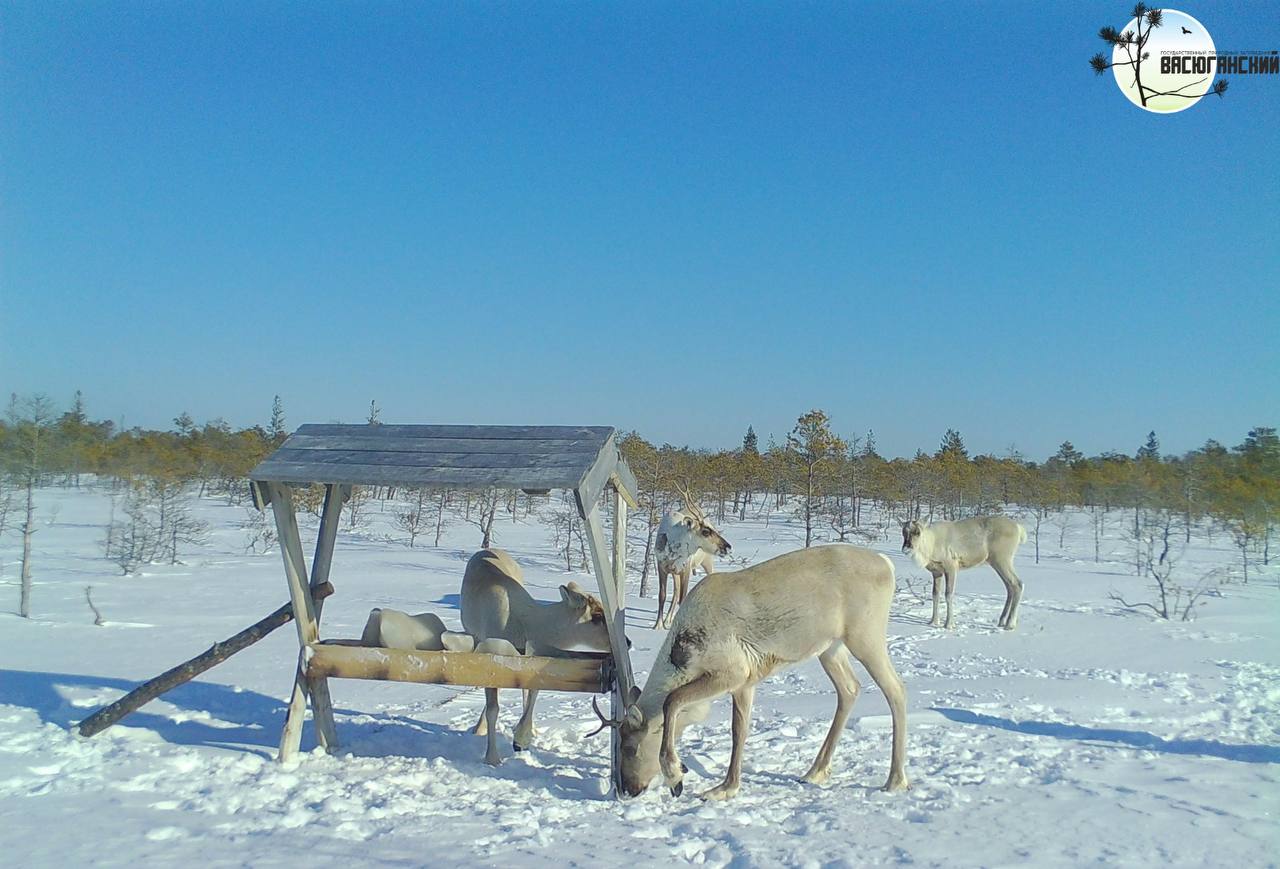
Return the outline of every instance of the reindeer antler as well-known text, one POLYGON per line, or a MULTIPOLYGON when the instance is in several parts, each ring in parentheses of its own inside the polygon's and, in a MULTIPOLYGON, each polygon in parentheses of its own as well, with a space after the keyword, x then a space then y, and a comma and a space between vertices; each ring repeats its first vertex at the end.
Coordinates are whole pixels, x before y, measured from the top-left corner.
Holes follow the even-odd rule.
POLYGON ((701 522, 705 523, 706 519, 705 515, 696 501, 689 491, 687 480, 684 485, 676 484, 677 491, 681 496, 686 510, 701 522))
POLYGON ((616 719, 606 718, 598 706, 597 700, 594 696, 592 699, 592 707, 595 713, 601 721, 601 725, 583 737, 584 739, 589 738, 601 732, 607 728, 618 728, 623 724, 623 719, 616 719))

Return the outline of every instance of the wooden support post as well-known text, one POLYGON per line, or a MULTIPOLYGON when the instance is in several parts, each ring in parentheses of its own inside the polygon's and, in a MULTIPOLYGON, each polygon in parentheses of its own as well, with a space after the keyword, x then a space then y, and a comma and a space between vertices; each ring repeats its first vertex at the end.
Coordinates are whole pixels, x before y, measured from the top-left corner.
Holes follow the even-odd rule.
MULTIPOLYGON (((634 685, 625 633, 625 598, 616 579, 615 569, 608 559, 609 548, 604 537, 598 507, 593 503, 584 516, 593 562, 593 566, 602 598, 615 666, 616 680, 611 697, 611 714, 615 719, 623 715, 634 685)), ((616 794, 620 773, 620 748, 619 735, 615 728, 612 743, 612 777, 616 794)), ((625 562, 618 566, 625 576, 625 562)))
MULTIPOLYGON (((303 656, 307 647, 319 640, 317 605, 311 591, 291 491, 287 485, 272 483, 271 487, 271 504, 275 517, 278 537, 299 638, 299 659, 295 675, 294 687, 281 740, 279 758, 282 762, 291 760, 299 750, 307 697, 310 693, 318 740, 328 751, 337 747, 331 706, 326 683, 320 679, 308 683, 303 673, 303 656)), ((330 497, 326 496, 325 519, 332 518, 332 533, 336 533, 337 511, 342 503, 339 492, 334 510, 330 509, 330 497)), ((322 522, 320 542, 324 539, 327 530, 322 522)))
MULTIPOLYGON (((620 717, 631 700, 632 688, 629 651, 626 647, 626 552, 627 504, 616 484, 612 489, 613 511, 613 574, 611 579, 615 587, 614 602, 616 606, 614 622, 617 631, 623 639, 623 654, 628 658, 624 665, 628 682, 627 687, 620 691, 621 702, 613 713, 615 718, 620 717)), ((621 756, 620 733, 614 728, 611 741, 611 756, 615 793, 621 780, 621 756)))
MULTIPOLYGON (((345 500, 345 486, 330 484, 326 486, 326 494, 312 564, 309 586, 315 605, 317 637, 324 599, 315 599, 314 590, 328 581, 342 506, 345 500)), ((328 753, 334 753, 339 749, 332 709, 332 704, 327 680, 322 677, 307 677, 305 684, 310 695, 313 714, 316 723, 318 740, 328 753)), ((302 670, 300 659, 299 675, 302 670)), ((299 683, 295 677, 295 686, 299 683)))
MULTIPOLYGON (((257 642, 270 633, 293 619, 292 603, 287 603, 271 614, 227 639, 215 644, 203 653, 166 671, 158 676, 140 685, 130 692, 82 721, 78 726, 79 735, 90 737, 112 725, 158 696, 186 683, 236 653, 257 642)), ((333 587, 326 583, 312 589, 317 602, 332 593, 333 587)))

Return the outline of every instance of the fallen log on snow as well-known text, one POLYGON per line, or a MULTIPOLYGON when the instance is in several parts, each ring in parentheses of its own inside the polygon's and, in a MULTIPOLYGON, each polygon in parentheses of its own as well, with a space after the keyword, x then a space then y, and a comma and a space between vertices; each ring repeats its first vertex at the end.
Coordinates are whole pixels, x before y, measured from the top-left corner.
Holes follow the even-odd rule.
MULTIPOLYGON (((77 727, 81 736, 89 737, 105 729, 160 695, 194 678, 236 653, 257 642, 276 629, 290 622, 294 617, 292 604, 288 603, 254 624, 222 642, 216 643, 205 652, 179 665, 140 685, 132 691, 83 720, 77 727)), ((325 582, 311 589, 312 598, 319 602, 334 592, 332 584, 325 582)))

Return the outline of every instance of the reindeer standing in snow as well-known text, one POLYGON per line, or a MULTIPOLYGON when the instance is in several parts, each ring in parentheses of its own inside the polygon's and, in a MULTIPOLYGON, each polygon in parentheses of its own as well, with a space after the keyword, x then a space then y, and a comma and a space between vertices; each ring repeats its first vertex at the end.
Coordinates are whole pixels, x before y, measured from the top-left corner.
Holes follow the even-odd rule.
POLYGON ((731 546, 709 522, 686 487, 676 487, 683 500, 683 510, 670 512, 664 515, 657 530, 655 553, 659 590, 658 606, 653 628, 670 627, 676 609, 685 599, 694 569, 701 568, 705 576, 714 573, 714 555, 726 556, 731 550, 731 546), (673 589, 670 610, 663 616, 665 606, 667 581, 668 576, 673 577, 673 589))
POLYGON ((933 612, 930 625, 939 625, 939 602, 944 575, 946 583, 946 628, 953 628, 953 599, 957 571, 985 563, 990 564, 1006 587, 1006 600, 997 625, 1008 630, 1016 629, 1017 611, 1022 595, 1023 585, 1013 568, 1013 557, 1019 545, 1026 541, 1026 531, 1021 525, 1004 516, 980 516, 955 522, 922 523, 916 519, 902 522, 903 541, 902 552, 910 554, 917 565, 929 571, 933 578, 933 612))

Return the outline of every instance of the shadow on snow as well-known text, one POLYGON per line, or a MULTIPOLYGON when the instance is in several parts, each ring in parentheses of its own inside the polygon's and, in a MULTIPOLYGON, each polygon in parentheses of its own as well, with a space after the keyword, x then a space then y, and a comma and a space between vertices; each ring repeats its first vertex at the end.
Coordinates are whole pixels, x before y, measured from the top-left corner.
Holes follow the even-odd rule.
POLYGON ((1064 723, 1033 721, 1016 721, 955 708, 931 707, 935 711, 955 722, 996 728, 1023 734, 1112 744, 1139 749, 1174 754, 1203 756, 1248 763, 1280 763, 1280 746, 1239 744, 1231 744, 1199 739, 1164 739, 1148 732, 1094 727, 1064 723))
MULTIPOLYGON (((458 767, 474 767, 498 778, 521 781, 587 798, 600 798, 592 783, 593 776, 606 777, 606 765, 595 757, 568 757, 535 745, 531 752, 550 767, 506 763, 496 771, 482 764, 484 737, 400 715, 337 709, 340 753, 366 758, 398 757, 441 758, 458 767), (566 774, 564 767, 577 767, 577 771, 566 774)), ((114 725, 147 730, 174 745, 220 748, 274 758, 286 710, 283 699, 225 685, 197 680, 174 688, 155 700, 189 713, 206 714, 214 721, 186 719, 180 714, 138 709, 114 725)), ((141 684, 125 679, 88 675, 0 669, 0 696, 6 704, 32 709, 42 721, 70 731, 97 708, 76 705, 66 696, 67 692, 117 690, 124 694, 141 684)), ((311 722, 308 718, 302 749, 307 751, 316 744, 311 722)))

